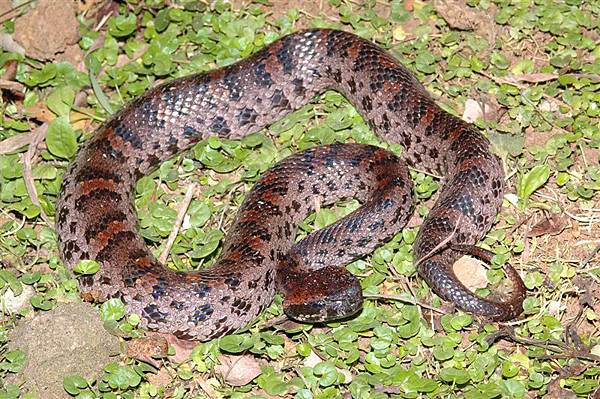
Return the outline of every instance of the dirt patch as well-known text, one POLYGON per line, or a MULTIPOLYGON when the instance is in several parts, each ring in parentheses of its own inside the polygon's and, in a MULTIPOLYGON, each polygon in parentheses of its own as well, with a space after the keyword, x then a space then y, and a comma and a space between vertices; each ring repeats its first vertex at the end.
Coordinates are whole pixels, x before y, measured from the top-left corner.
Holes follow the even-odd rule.
POLYGON ((13 9, 12 2, 9 0, 0 0, 0 14, 8 13, 9 11, 13 9))
POLYGON ((25 352, 27 357, 27 365, 19 374, 10 378, 9 383, 23 384, 28 391, 36 393, 37 397, 50 399, 57 398, 71 398, 63 388, 63 377, 76 374, 88 379, 94 379, 101 375, 103 367, 115 356, 120 353, 119 340, 104 329, 97 311, 92 305, 85 303, 61 305, 51 311, 39 313, 34 319, 22 319, 11 334, 9 346, 11 350, 19 349, 25 352))
MULTIPOLYGON (((269 15, 269 20, 274 21, 287 14, 288 10, 295 8, 301 10, 300 17, 295 26, 298 29, 308 28, 313 25, 309 21, 316 17, 320 17, 331 22, 340 22, 339 9, 326 0, 311 1, 297 0, 271 0, 267 6, 256 4, 261 10, 269 15)), ((385 18, 389 17, 390 11, 390 5, 385 2, 377 2, 374 8, 375 13, 379 16, 385 18)), ((248 4, 248 0, 232 0, 231 4, 236 11, 248 4)), ((348 6, 359 9, 361 6, 356 3, 350 2, 349 1, 348 6)))
POLYGON ((26 54, 33 58, 41 60, 49 60, 54 58, 55 54, 64 52, 69 46, 75 44, 79 38, 79 25, 76 18, 77 8, 75 2, 70 0, 58 2, 55 0, 40 0, 35 8, 15 21, 15 33, 14 37, 17 42, 26 49, 26 54))
POLYGON ((559 133, 559 132, 553 130, 545 131, 538 131, 533 128, 529 127, 525 131, 525 140, 524 144, 525 148, 539 147, 543 147, 553 136, 559 133))
MULTIPOLYGON (((301 0, 272 0, 270 2, 271 6, 258 5, 263 12, 270 14, 269 20, 275 20, 287 14, 288 10, 293 8, 301 10, 303 14, 297 24, 297 28, 304 28, 309 27, 305 16, 313 16, 311 17, 321 16, 328 20, 338 21, 339 17, 337 9, 327 1, 309 1, 309 2, 301 0)), ((246 0, 233 0, 231 2, 234 9, 238 10, 248 3, 246 0)))
POLYGON ((479 9, 469 7, 464 0, 447 0, 443 1, 438 1, 434 2, 434 8, 439 15, 447 22, 450 27, 462 30, 470 30, 487 39, 489 43, 494 43, 496 38, 499 33, 498 28, 494 21, 495 7, 491 7, 486 11, 479 9))

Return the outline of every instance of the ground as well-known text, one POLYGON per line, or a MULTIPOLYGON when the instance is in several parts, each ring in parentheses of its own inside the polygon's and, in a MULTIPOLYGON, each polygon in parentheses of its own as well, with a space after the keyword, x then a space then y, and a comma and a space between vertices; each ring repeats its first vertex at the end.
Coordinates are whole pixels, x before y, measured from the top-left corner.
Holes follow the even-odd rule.
MULTIPOLYGON (((21 2, 0 0, 1 36, 0 86, 4 115, 0 123, 0 289, 3 317, 0 334, 0 398, 35 397, 209 397, 382 398, 386 397, 563 398, 598 396, 600 368, 599 322, 600 308, 600 205, 600 4, 568 2, 444 1, 249 1, 213 2, 144 0, 119 2, 107 0, 67 1, 60 8, 51 0, 21 2), (367 304, 359 318, 311 327, 284 320, 279 296, 249 329, 196 347, 138 330, 136 315, 125 315, 118 300, 99 305, 82 304, 76 281, 60 260, 54 229, 54 206, 62 175, 80 145, 111 113, 155 83, 194 72, 211 70, 244 57, 285 33, 316 25, 350 30, 386 48, 408 66, 444 108, 476 124, 490 140, 505 169, 507 193, 496 224, 480 245, 496 253, 490 269, 467 257, 454 267, 463 282, 485 295, 503 285, 502 263, 509 262, 520 272, 528 289, 524 316, 507 324, 487 323, 460 312, 436 298, 414 271, 411 244, 444 179, 412 169, 419 204, 406 229, 372 255, 347 266, 361 280, 367 304)), ((329 93, 248 140, 203 142, 138 182, 136 197, 142 234, 154 251, 172 267, 188 270, 212 264, 220 251, 219 244, 246 193, 264 169, 290 153, 319 144, 349 141, 372 143, 401 151, 377 140, 354 109, 338 94, 329 93)), ((300 236, 327 224, 358 206, 351 200, 308 216, 300 236)))

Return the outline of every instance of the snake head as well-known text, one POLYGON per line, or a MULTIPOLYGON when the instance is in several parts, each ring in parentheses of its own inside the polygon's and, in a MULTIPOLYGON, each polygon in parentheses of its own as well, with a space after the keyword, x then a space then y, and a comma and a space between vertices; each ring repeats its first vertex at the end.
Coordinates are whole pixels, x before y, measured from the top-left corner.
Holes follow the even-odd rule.
POLYGON ((286 280, 286 286, 281 288, 285 296, 283 305, 284 311, 288 317, 303 322, 323 322, 336 320, 349 317, 357 313, 362 307, 362 290, 358 281, 353 275, 344 268, 331 266, 308 272, 301 275, 296 274, 296 278, 286 280))

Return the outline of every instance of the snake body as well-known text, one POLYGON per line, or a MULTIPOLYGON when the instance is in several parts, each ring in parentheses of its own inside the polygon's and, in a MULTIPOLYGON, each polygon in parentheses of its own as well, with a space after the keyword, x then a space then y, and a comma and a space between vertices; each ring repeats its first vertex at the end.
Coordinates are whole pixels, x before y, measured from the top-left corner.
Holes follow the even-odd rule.
POLYGON ((65 174, 57 204, 56 223, 62 257, 69 268, 83 259, 96 259, 102 266, 97 274, 79 277, 82 294, 97 300, 118 297, 125 303, 127 311, 141 315, 141 326, 189 340, 207 340, 242 328, 270 303, 276 288, 285 294, 284 310, 300 320, 318 321, 351 315, 361 307, 360 285, 339 264, 370 252, 404 225, 411 206, 410 182, 405 168, 393 155, 374 147, 355 144, 344 144, 319 147, 283 160, 261 178, 242 205, 224 243, 221 257, 212 268, 196 272, 177 272, 163 267, 151 254, 136 229, 137 219, 133 204, 134 183, 165 160, 212 135, 227 138, 240 138, 271 124, 328 89, 339 91, 350 101, 382 139, 404 146, 403 158, 416 167, 444 176, 445 182, 438 199, 421 228, 413 249, 419 273, 439 296, 465 310, 497 320, 511 319, 520 313, 525 289, 516 271, 507 269, 514 286, 512 296, 506 301, 494 301, 474 295, 456 277, 451 266, 462 255, 453 245, 472 245, 482 238, 495 220, 503 193, 503 172, 497 158, 490 152, 488 141, 473 127, 438 107, 417 79, 385 50, 350 33, 316 28, 285 36, 240 62, 211 72, 188 76, 154 87, 119 111, 86 142, 65 174), (326 204, 342 197, 357 197, 363 206, 331 227, 315 232, 294 246, 297 225, 312 208, 313 197, 326 204))

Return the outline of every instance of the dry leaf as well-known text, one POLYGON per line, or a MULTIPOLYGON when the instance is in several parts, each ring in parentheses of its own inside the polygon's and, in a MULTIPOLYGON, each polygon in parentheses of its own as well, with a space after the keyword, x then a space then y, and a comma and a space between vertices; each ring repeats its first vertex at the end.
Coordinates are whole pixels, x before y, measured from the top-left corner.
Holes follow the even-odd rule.
POLYGON ((521 82, 538 83, 545 82, 557 79, 559 77, 557 74, 549 73, 531 73, 529 74, 523 74, 510 76, 503 79, 507 82, 514 83, 521 82))
POLYGON ((151 384, 160 387, 165 387, 169 385, 173 381, 173 377, 171 376, 170 371, 166 368, 160 368, 156 374, 149 373, 145 374, 145 376, 151 384))
POLYGON ((471 99, 467 99, 465 103, 462 119, 470 123, 474 122, 478 119, 482 119, 488 121, 499 121, 501 114, 501 109, 495 101, 491 98, 483 98, 478 100, 471 99))
POLYGON ((169 360, 170 360, 176 363, 180 363, 185 361, 189 358, 191 353, 194 348, 198 343, 194 341, 190 341, 177 338, 175 335, 166 333, 152 332, 147 332, 145 337, 151 338, 155 338, 160 340, 164 340, 167 344, 172 346, 175 351, 175 355, 169 356, 169 360))
POLYGON ((16 77, 19 63, 15 60, 10 60, 5 63, 4 66, 5 71, 2 75, 2 79, 10 81, 14 81, 16 77))
POLYGON ((540 111, 549 112, 557 112, 560 108, 560 104, 556 101, 542 100, 539 105, 539 109, 540 111))
POLYGON ((348 384, 352 382, 353 380, 353 376, 350 370, 346 369, 338 368, 336 366, 336 370, 343 375, 344 375, 344 379, 343 383, 346 384, 348 384))
POLYGON ((164 337, 157 335, 152 335, 141 338, 130 340, 127 347, 127 356, 137 359, 152 365, 159 369, 161 362, 155 358, 163 358, 167 356, 168 352, 168 342, 164 337))
POLYGON ((462 256, 453 266, 456 276, 465 286, 471 290, 487 287, 488 282, 486 270, 481 261, 475 258, 468 256, 462 256))
POLYGON ((74 110, 70 112, 70 116, 71 125, 73 129, 85 131, 89 131, 92 124, 92 120, 88 117, 90 116, 78 111, 74 110))
POLYGON ((218 357, 219 364, 215 368, 215 372, 221 375, 227 383, 233 386, 242 386, 249 383, 262 373, 259 362, 252 356, 246 355, 240 356, 222 355, 218 357))
POLYGON ((322 361, 322 359, 312 351, 311 352, 309 356, 305 358, 304 362, 304 366, 312 368, 322 361))
POLYGON ((12 153, 25 146, 29 144, 32 140, 35 134, 32 131, 27 133, 22 133, 4 140, 0 142, 0 155, 8 154, 12 153))
POLYGON ((25 49, 16 42, 15 42, 12 35, 5 33, 0 33, 0 48, 8 52, 13 52, 21 55, 25 55, 25 49))
POLYGON ((544 398, 551 399, 574 399, 577 397, 572 391, 565 389, 560 386, 560 380, 561 379, 557 378, 551 382, 548 386, 548 390, 547 394, 544 398))
POLYGON ((25 86, 22 84, 18 82, 12 81, 10 80, 0 79, 0 89, 3 89, 8 90, 13 93, 16 94, 20 95, 24 95, 25 90, 25 86))
POLYGON ((16 297, 14 293, 9 287, 2 296, 1 303, 4 305, 0 312, 4 312, 4 314, 15 314, 19 312, 26 307, 30 306, 30 300, 32 296, 36 293, 34 289, 27 285, 22 285, 22 292, 16 297))
POLYGON ((482 120, 484 117, 484 105, 479 102, 472 99, 467 99, 465 103, 464 110, 462 117, 462 119, 470 123, 472 123, 481 118, 482 120))
MULTIPOLYGON (((323 361, 315 352, 311 351, 310 355, 304 360, 304 366, 312 368, 323 361)), ((344 384, 348 384, 348 383, 352 382, 353 378, 352 374, 349 370, 336 367, 336 370, 344 376, 344 384)))
POLYGON ((548 313, 555 316, 565 309, 564 305, 559 301, 552 300, 547 303, 547 305, 548 313))
POLYGON ((559 214, 546 215, 546 216, 543 220, 535 224, 527 233, 527 237, 536 237, 546 235, 556 235, 560 233, 565 229, 566 225, 566 220, 559 214))
POLYGON ((51 122, 56 118, 55 114, 50 111, 44 103, 40 102, 26 108, 25 112, 32 118, 42 122, 51 122))

